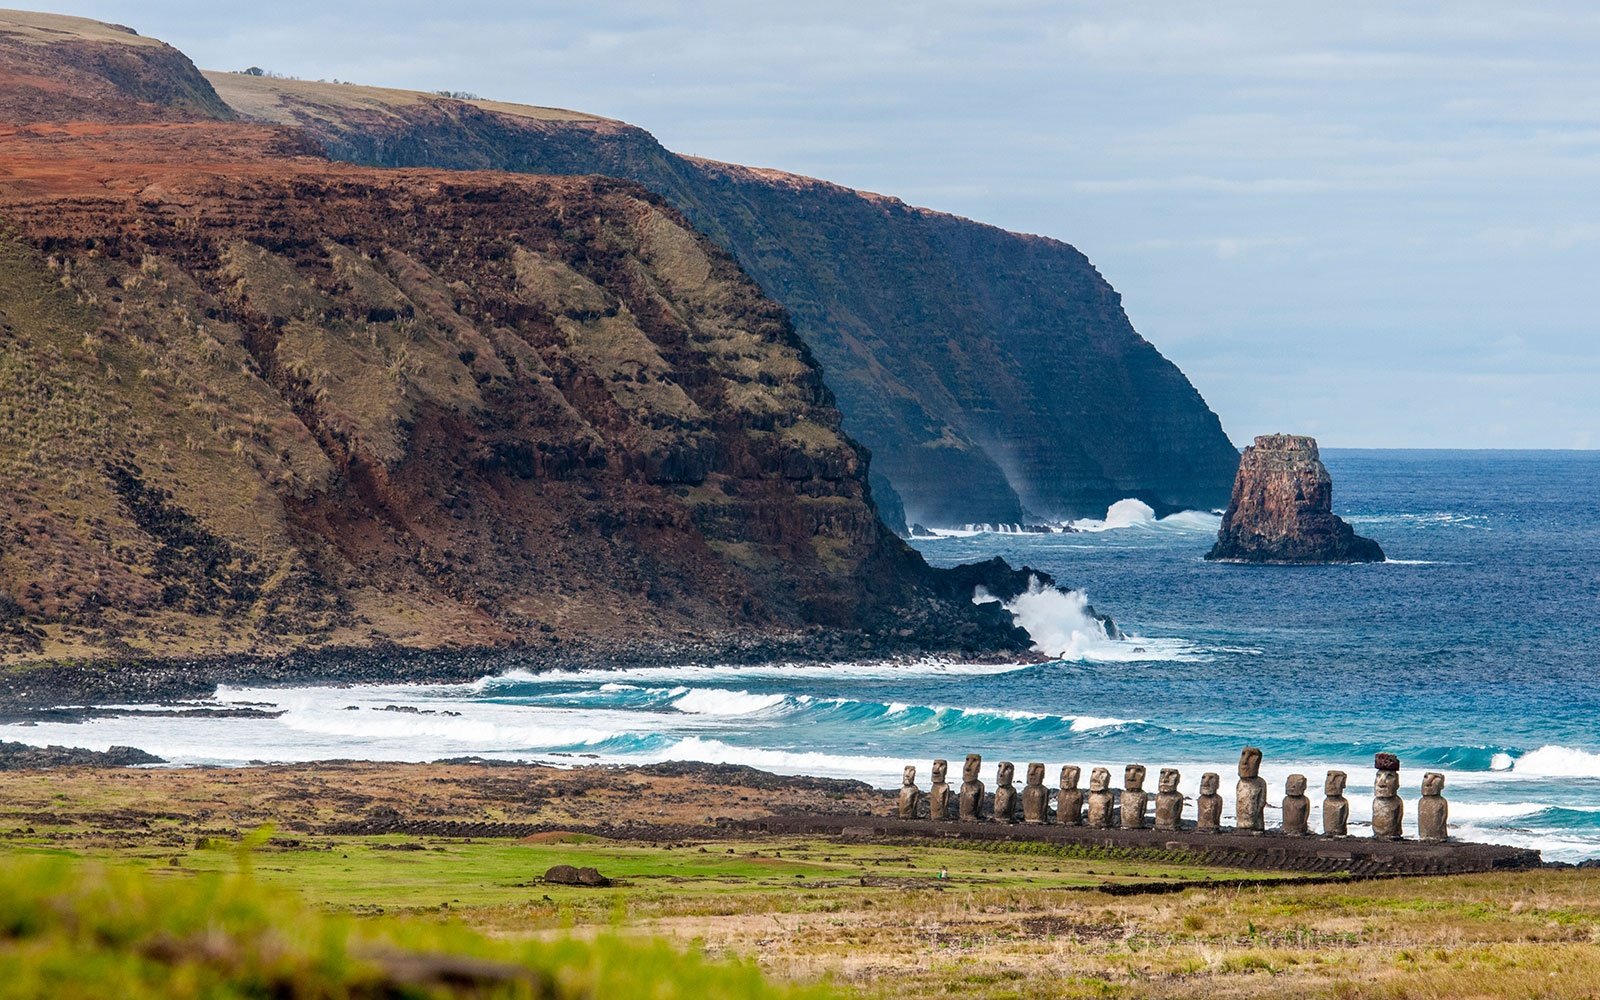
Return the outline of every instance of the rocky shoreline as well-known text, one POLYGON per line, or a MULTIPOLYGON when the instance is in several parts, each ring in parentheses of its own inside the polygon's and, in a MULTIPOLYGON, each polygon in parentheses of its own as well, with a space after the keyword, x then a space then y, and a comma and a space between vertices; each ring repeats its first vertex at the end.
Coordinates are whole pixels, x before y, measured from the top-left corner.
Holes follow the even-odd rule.
POLYGON ((44 662, 0 671, 0 723, 76 714, 85 717, 98 705, 125 703, 168 703, 210 697, 219 685, 274 687, 312 685, 343 686, 392 683, 466 683, 514 669, 531 671, 623 669, 644 666, 707 663, 738 665, 780 662, 912 661, 934 657, 970 662, 1016 662, 1043 658, 1036 654, 1010 652, 985 654, 929 648, 899 636, 851 636, 819 631, 757 636, 735 636, 712 642, 592 643, 552 649, 544 645, 518 644, 496 647, 425 649, 391 646, 322 649, 277 656, 174 657, 108 661, 44 662))

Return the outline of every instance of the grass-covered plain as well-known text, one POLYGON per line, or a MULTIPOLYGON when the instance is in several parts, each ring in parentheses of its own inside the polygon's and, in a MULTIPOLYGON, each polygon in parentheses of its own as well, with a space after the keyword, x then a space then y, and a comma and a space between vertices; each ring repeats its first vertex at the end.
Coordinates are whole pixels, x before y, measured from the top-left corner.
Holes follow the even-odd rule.
MULTIPOLYGON (((402 835, 334 836, 321 830, 333 818, 392 801, 402 814, 554 821, 608 803, 580 772, 434 765, 327 765, 295 768, 123 771, 75 769, 0 775, 0 877, 57 864, 90 890, 67 898, 96 900, 121 879, 143 900, 245 892, 279 915, 238 926, 236 937, 288 920, 333 940, 339 960, 365 977, 391 974, 362 962, 372 948, 441 951, 547 969, 570 962, 565 982, 580 996, 671 996, 679 960, 705 995, 763 996, 744 980, 758 967, 768 981, 813 991, 870 997, 1600 997, 1600 872, 1567 870, 1377 881, 1255 883, 1260 874, 1201 868, 1179 853, 1129 854, 1027 844, 876 843, 793 837, 756 840, 604 838, 578 832, 477 840, 402 835), (555 863, 595 867, 617 882, 607 889, 546 885, 540 876, 555 863), (662 992, 640 992, 620 978, 600 989, 596 963, 655 968, 662 992), (1103 891, 1108 884, 1151 889, 1127 896, 1103 891)), ((615 771, 607 780, 630 787, 628 802, 659 802, 668 822, 700 818, 744 797, 755 807, 788 794, 735 785, 692 789, 693 780, 615 771)), ((22 961, 17 938, 0 933, 5 962, 22 961)), ((65 944, 30 946, 37 958, 65 944)), ((312 951, 290 949, 312 968, 312 951)))

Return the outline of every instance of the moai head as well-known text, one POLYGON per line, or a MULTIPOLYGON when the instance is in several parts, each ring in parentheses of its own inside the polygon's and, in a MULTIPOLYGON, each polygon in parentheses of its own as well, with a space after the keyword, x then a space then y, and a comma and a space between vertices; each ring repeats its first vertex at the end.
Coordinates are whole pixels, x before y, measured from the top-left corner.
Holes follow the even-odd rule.
POLYGON ((1062 767, 1060 774, 1060 787, 1064 789, 1077 789, 1080 778, 1081 770, 1078 766, 1072 765, 1066 765, 1062 767))
POLYGON ((1245 747, 1241 753, 1238 766, 1238 773, 1240 778, 1253 778, 1258 777, 1262 758, 1262 753, 1260 749, 1252 747, 1245 747))
POLYGON ((1002 762, 998 765, 997 772, 997 783, 1001 785, 1008 785, 1012 783, 1014 779, 1014 764, 1011 762, 1002 762))
POLYGON ((1044 764, 1035 762, 1028 765, 1027 776, 1027 782, 1028 786, 1042 787, 1045 775, 1045 768, 1044 764))
POLYGON ((1378 772, 1374 787, 1376 798, 1397 798, 1399 785, 1399 772, 1386 770, 1378 772))
POLYGON ((1132 791, 1141 791, 1146 775, 1146 768, 1141 765, 1134 764, 1125 766, 1125 789, 1132 791))
POLYGON ((1180 778, 1180 774, 1178 770, 1171 768, 1162 768, 1159 775, 1159 792, 1168 793, 1177 791, 1180 778))
POLYGON ((1301 774, 1292 774, 1288 776, 1286 783, 1286 793, 1290 796, 1303 796, 1307 788, 1307 779, 1305 775, 1301 774))
POLYGON ((914 787, 916 779, 916 766, 905 766, 903 770, 903 776, 902 783, 903 787, 914 787))
POLYGON ((944 759, 937 759, 932 762, 931 772, 933 784, 941 784, 945 782, 948 768, 948 762, 944 759))
POLYGON ((963 780, 967 782, 973 782, 978 780, 980 770, 982 761, 981 755, 977 754, 969 754, 966 758, 963 767, 963 780))
POLYGON ((1100 767, 1092 769, 1089 788, 1090 791, 1105 791, 1109 789, 1110 785, 1110 773, 1106 768, 1100 767))
POLYGON ((1200 782, 1200 793, 1203 795, 1216 795, 1220 786, 1220 776, 1214 772, 1207 772, 1202 775, 1200 782))
POLYGON ((1325 779, 1325 794, 1329 797, 1339 797, 1343 795, 1347 781, 1347 773, 1337 770, 1329 770, 1325 779))
POLYGON ((1445 783, 1445 778, 1443 774, 1436 772, 1427 772, 1423 778, 1422 787, 1422 794, 1429 797, 1442 795, 1445 783))

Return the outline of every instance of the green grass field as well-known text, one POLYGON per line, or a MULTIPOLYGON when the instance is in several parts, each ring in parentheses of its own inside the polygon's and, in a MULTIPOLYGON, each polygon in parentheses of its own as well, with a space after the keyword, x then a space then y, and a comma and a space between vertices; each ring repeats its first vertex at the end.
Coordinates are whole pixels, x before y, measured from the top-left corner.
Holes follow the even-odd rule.
MULTIPOLYGON (((83 770, 0 773, 0 887, 0 960, 0 997, 470 996, 635 997, 805 996, 1015 998, 1375 998, 1600 997, 1600 872, 1568 870, 1325 882, 1200 866, 1180 852, 1133 853, 1029 842, 871 842, 800 836, 656 843, 555 832, 522 840, 319 834, 329 820, 389 803, 408 814, 553 820, 634 794, 616 774, 590 785, 581 772, 423 765, 330 765, 306 768, 83 770), (541 877, 554 864, 593 866, 616 883, 599 889, 546 884, 541 877)), ((727 786, 695 792, 695 778, 653 778, 652 794, 689 816, 707 814, 706 797, 727 801, 727 786)))

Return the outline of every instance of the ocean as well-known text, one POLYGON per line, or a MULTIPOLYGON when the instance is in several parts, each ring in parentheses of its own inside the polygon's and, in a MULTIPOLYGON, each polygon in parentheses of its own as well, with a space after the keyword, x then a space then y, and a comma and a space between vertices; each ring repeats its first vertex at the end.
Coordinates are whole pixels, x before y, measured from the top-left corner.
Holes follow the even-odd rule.
POLYGON ((1444 772, 1453 830, 1461 838, 1540 848, 1550 861, 1600 856, 1600 452, 1325 450, 1338 512, 1383 546, 1392 561, 1376 565, 1309 567, 1243 566, 1203 562, 1220 520, 1213 512, 1188 512, 1157 520, 1141 504, 1124 502, 1076 533, 1040 535, 973 529, 915 542, 931 563, 946 565, 998 555, 1048 572, 1075 592, 1025 595, 1013 609, 1056 660, 1043 665, 877 664, 726 666, 672 664, 610 672, 510 673, 465 685, 221 690, 216 702, 283 710, 275 719, 140 717, 141 705, 126 717, 0 728, 0 739, 90 747, 135 745, 179 764, 331 759, 426 760, 467 755, 576 764, 684 759, 741 763, 781 772, 858 778, 898 787, 902 765, 915 763, 925 787, 929 760, 982 752, 990 785, 996 761, 1045 762, 1052 785, 1059 765, 1107 766, 1119 783, 1125 763, 1159 767, 1177 767, 1191 796, 1203 771, 1219 771, 1229 804, 1239 748, 1260 746, 1273 801, 1292 771, 1308 775, 1316 804, 1327 768, 1348 771, 1354 829, 1369 820, 1373 753, 1399 754, 1410 830, 1423 771, 1444 772), (1128 637, 1108 639, 1084 610, 1085 600, 1115 619, 1128 637))

